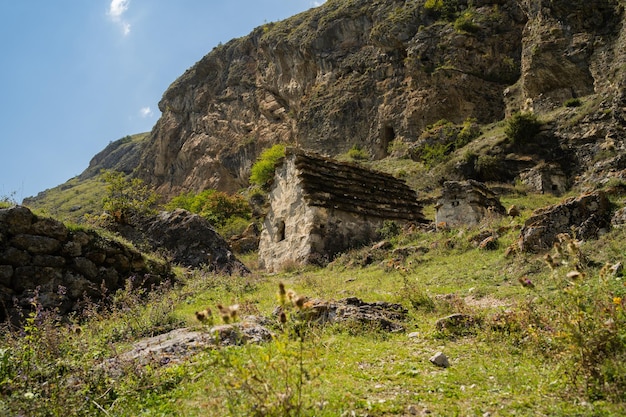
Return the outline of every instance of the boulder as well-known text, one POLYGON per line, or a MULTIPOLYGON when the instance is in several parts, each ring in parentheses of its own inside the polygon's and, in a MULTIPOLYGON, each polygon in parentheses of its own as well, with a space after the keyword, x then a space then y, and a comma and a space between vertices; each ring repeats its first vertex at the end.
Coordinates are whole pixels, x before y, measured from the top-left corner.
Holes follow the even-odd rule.
POLYGON ((438 319, 435 325, 436 329, 441 332, 445 331, 452 334, 463 334, 480 325, 480 320, 473 316, 468 314, 456 313, 451 315, 438 319))
POLYGON ((146 246, 149 250, 163 252, 175 263, 185 266, 197 268, 206 265, 210 270, 221 273, 246 273, 250 272, 233 254, 228 244, 215 230, 209 221, 198 215, 182 209, 177 209, 171 212, 162 212, 153 217, 132 220, 130 225, 117 225, 116 231, 139 246, 146 246))
POLYGON ((445 354, 441 352, 437 352, 436 354, 429 358, 429 361, 433 364, 440 367, 446 368, 450 366, 449 360, 445 354))
MULTIPOLYGON (((375 302, 371 303, 365 302, 356 297, 350 297, 336 301, 312 300, 306 302, 298 314, 307 321, 311 321, 319 323, 356 323, 391 332, 399 332, 404 331, 404 326, 398 322, 406 319, 408 312, 402 305, 394 303, 382 302, 375 302)), ((278 308, 276 313, 280 313, 280 308, 278 308)))
POLYGON ((238 235, 232 237, 229 242, 231 247, 234 252, 239 254, 252 252, 257 250, 259 245, 260 235, 260 231, 256 223, 251 223, 244 231, 242 234, 238 235))
POLYGON ((132 349, 111 360, 110 364, 115 368, 116 364, 132 361, 136 361, 142 364, 155 363, 163 365, 171 363, 177 363, 202 349, 245 344, 266 342, 272 339, 272 332, 254 320, 230 324, 216 325, 207 330, 194 330, 187 328, 180 328, 155 336, 143 339, 133 344, 132 349))
POLYGON ((576 238, 584 240, 596 238, 610 227, 611 220, 610 201, 602 190, 567 199, 561 203, 536 210, 526 222, 521 230, 518 242, 520 251, 539 253, 551 249, 559 234, 573 232, 576 238))

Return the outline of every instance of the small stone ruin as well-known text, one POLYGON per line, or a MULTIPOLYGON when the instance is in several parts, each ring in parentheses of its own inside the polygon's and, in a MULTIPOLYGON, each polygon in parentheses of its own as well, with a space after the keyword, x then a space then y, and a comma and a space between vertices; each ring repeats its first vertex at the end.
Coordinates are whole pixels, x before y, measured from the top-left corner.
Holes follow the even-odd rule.
POLYGON ((436 224, 450 227, 467 226, 478 225, 488 214, 504 215, 506 211, 495 194, 482 183, 473 180, 461 181, 463 182, 451 181, 446 181, 443 186, 442 194, 437 202, 436 209, 436 224))
POLYGON ((29 311, 34 297, 45 309, 57 309, 60 315, 78 309, 87 296, 92 300, 100 299, 105 292, 111 293, 125 286, 128 279, 133 279, 135 285, 149 286, 173 277, 169 264, 148 259, 137 250, 112 239, 106 238, 93 231, 77 228, 69 229, 62 223, 56 220, 35 215, 26 207, 19 206, 0 210, 0 321, 18 317, 20 310, 29 311))
POLYGON ((564 194, 568 188, 568 179, 561 167, 555 164, 541 164, 533 168, 527 170, 520 173, 519 177, 520 181, 531 189, 536 192, 553 194, 558 196, 564 194))
POLYGON ((425 222, 416 193, 402 181, 390 175, 370 170, 354 164, 345 163, 290 147, 282 164, 277 167, 274 182, 269 197, 270 209, 264 221, 259 246, 259 263, 269 271, 274 271, 289 263, 301 264, 312 263, 323 264, 332 260, 335 255, 348 249, 365 245, 379 238, 379 231, 385 221, 394 221, 400 224, 411 222, 425 222))

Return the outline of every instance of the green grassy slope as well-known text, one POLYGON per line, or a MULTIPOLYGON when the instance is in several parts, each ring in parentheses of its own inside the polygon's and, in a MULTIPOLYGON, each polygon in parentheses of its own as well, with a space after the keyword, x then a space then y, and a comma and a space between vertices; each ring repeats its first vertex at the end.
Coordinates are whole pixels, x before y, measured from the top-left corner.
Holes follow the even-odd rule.
POLYGON ((102 200, 105 195, 106 184, 99 180, 98 176, 101 170, 105 169, 118 171, 130 174, 135 167, 148 138, 148 133, 135 134, 112 142, 92 159, 87 169, 79 175, 56 187, 43 191, 36 196, 25 199, 24 204, 44 214, 52 216, 64 221, 76 223, 83 223, 85 215, 101 214, 102 210, 102 200))
MULTIPOLYGON (((180 284, 141 296, 129 290, 118 293, 111 308, 92 306, 84 319, 61 323, 42 313, 28 322, 22 333, 5 333, 0 351, 0 415, 107 415, 220 416, 227 415, 404 416, 408 415, 519 416, 618 416, 626 412, 624 370, 626 317, 623 310, 626 290, 621 276, 608 275, 600 269, 606 263, 624 262, 624 230, 616 229, 593 242, 584 242, 578 252, 564 255, 562 266, 552 271, 540 256, 521 254, 505 256, 505 249, 517 239, 520 226, 534 208, 559 199, 527 194, 504 197, 502 202, 523 207, 521 218, 494 219, 476 228, 441 232, 415 231, 391 238, 392 249, 375 251, 365 248, 342 255, 326 268, 300 268, 269 275, 259 271, 245 277, 215 276, 202 271, 179 271, 180 284), (221 304, 239 304, 241 317, 251 314, 270 316, 276 304, 279 281, 299 294, 329 300, 355 296, 364 300, 399 302, 410 311, 405 332, 391 334, 374 327, 352 324, 325 326, 304 324, 293 318, 282 329, 276 318, 272 319, 276 338, 267 344, 203 350, 182 362, 123 363, 120 371, 107 371, 106 363, 142 338, 184 326, 203 331, 209 327, 197 321, 193 312, 221 304), (483 324, 458 331, 438 331, 435 325, 438 318, 454 313, 470 314, 483 324), (479 250, 469 240, 481 230, 499 230, 501 235, 496 250, 479 250), (440 350, 450 358, 450 368, 439 368, 429 362, 429 357, 440 350), (584 253, 584 278, 565 278, 584 253), (534 289, 520 285, 519 278, 533 281, 534 289)), ((255 254, 244 260, 254 268, 255 254)))

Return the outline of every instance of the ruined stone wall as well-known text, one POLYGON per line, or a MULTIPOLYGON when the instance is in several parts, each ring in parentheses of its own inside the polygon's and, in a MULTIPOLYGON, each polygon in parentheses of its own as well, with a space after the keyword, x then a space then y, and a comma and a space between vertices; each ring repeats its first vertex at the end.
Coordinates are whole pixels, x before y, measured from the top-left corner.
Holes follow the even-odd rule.
POLYGON ((277 168, 274 182, 270 196, 270 209, 264 221, 259 244, 259 259, 261 266, 269 271, 274 271, 279 269, 288 262, 305 263, 310 251, 309 241, 311 225, 314 220, 304 201, 303 192, 294 162, 288 159, 283 165, 277 168))
POLYGON ((290 148, 282 165, 277 169, 272 190, 269 197, 271 207, 265 219, 259 246, 259 257, 261 266, 270 271, 278 270, 290 263, 302 264, 307 263, 324 264, 332 260, 335 255, 348 249, 361 246, 378 238, 378 231, 386 219, 404 223, 408 221, 425 222, 415 193, 401 181, 389 176, 349 164, 342 163, 290 148))
POLYGON ((62 314, 78 309, 85 297, 95 300, 101 298, 104 292, 110 293, 124 286, 128 278, 134 277, 137 285, 151 285, 170 276, 170 265, 146 259, 140 252, 117 241, 103 237, 93 231, 68 229, 63 223, 50 218, 39 217, 25 207, 19 206, 0 210, 0 320, 15 316, 19 308, 28 310, 35 294, 44 308, 57 309, 62 314))
POLYGON ((461 182, 453 181, 445 181, 442 191, 442 194, 437 203, 436 222, 438 224, 444 223, 449 227, 477 225, 490 212, 500 214, 504 214, 505 210, 496 196, 486 186, 476 181, 470 180, 461 182))

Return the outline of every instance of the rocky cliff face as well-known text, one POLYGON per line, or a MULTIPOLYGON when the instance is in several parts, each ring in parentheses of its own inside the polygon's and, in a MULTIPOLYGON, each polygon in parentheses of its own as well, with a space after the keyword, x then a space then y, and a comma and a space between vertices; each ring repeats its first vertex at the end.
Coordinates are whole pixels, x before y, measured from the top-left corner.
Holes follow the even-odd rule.
MULTIPOLYGON (((356 144, 367 150, 373 158, 383 158, 391 141, 415 142, 426 126, 442 118, 458 123, 471 116, 483 124, 496 121, 517 110, 550 111, 571 97, 595 96, 584 131, 556 125, 554 129, 564 141, 591 132, 590 141, 596 142, 608 134, 620 139, 626 104, 623 91, 624 79, 625 45, 622 10, 617 0, 599 0, 591 3, 583 0, 455 0, 425 8, 424 1, 329 0, 322 6, 280 22, 265 24, 248 35, 215 48, 171 85, 159 104, 162 115, 152 132, 137 173, 167 197, 184 190, 200 190, 208 187, 233 191, 245 185, 251 165, 261 150, 278 141, 333 155, 341 154, 356 144)), ((589 151, 579 157, 589 159, 589 151)))

